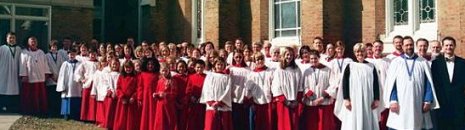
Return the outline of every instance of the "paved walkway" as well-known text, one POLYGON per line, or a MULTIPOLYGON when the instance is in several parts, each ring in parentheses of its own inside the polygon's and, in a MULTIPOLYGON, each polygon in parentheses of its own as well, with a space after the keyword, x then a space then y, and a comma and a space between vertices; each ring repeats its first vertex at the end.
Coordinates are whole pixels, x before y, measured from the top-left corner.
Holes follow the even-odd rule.
POLYGON ((17 114, 6 114, 0 113, 0 130, 8 130, 14 122, 18 119, 22 117, 21 115, 17 114))

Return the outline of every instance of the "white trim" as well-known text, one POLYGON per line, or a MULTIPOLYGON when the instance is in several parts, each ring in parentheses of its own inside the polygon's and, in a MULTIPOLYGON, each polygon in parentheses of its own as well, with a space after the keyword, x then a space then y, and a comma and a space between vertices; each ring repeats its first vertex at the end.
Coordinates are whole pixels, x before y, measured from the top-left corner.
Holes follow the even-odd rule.
POLYGON ((203 0, 192 0, 193 4, 192 2, 192 21, 191 36, 192 44, 197 45, 198 45, 201 43, 205 42, 205 38, 204 23, 204 17, 205 19, 204 12, 204 5, 205 1, 203 0), (198 34, 197 29, 198 25, 197 16, 198 9, 197 11, 197 2, 200 1, 201 3, 201 23, 200 28, 201 26, 201 35, 199 39, 197 36, 198 34))

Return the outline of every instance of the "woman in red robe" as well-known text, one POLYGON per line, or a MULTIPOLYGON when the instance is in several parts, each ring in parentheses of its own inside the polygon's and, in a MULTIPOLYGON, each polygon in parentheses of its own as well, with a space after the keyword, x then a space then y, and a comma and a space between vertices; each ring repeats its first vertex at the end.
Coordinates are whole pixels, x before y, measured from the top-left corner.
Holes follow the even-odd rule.
POLYGON ((206 107, 204 104, 200 104, 199 101, 202 91, 202 89, 206 75, 204 72, 205 64, 205 62, 201 60, 196 60, 195 63, 195 69, 196 73, 193 74, 188 77, 186 89, 186 93, 185 98, 187 102, 187 114, 186 123, 185 130, 203 130, 204 128, 205 113, 206 107))
POLYGON ((154 129, 157 130, 174 130, 177 126, 177 116, 176 101, 178 90, 177 84, 175 79, 174 81, 172 77, 171 78, 170 70, 167 64, 163 63, 160 66, 160 72, 161 76, 159 80, 158 81, 155 93, 153 95, 156 101, 157 99, 155 112, 156 114, 154 122, 154 129))
POLYGON ((132 130, 137 129, 139 125, 137 123, 136 125, 137 107, 136 95, 137 89, 137 78, 135 74, 133 62, 125 62, 123 65, 123 69, 120 76, 118 78, 116 92, 117 99, 118 99, 116 107, 116 114, 114 120, 114 129, 119 130, 117 129, 132 130))
POLYGON ((149 58, 145 59, 146 58, 142 59, 142 65, 141 69, 142 71, 139 76, 138 90, 138 94, 137 98, 140 104, 141 115, 140 118, 140 130, 151 130, 153 129, 153 125, 155 114, 155 101, 152 95, 155 91, 156 84, 158 81, 159 76, 158 71, 159 65, 158 61, 154 58, 149 58))

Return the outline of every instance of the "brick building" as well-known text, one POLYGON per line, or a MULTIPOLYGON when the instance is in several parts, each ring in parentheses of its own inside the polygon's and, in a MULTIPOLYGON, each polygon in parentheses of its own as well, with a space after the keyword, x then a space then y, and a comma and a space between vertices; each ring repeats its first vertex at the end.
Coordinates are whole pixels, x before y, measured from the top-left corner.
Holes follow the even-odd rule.
MULTIPOLYGON (((390 44, 394 35, 409 35, 415 38, 425 38, 429 40, 436 40, 446 36, 454 36, 458 42, 458 53, 465 57, 465 0, 459 0, 0 0, 0 32, 2 37, 6 31, 14 31, 19 34, 40 34, 39 40, 45 42, 51 38, 58 39, 68 36, 80 40, 87 41, 94 37, 101 40, 115 42, 121 42, 130 36, 140 40, 177 42, 186 41, 194 43, 209 41, 221 46, 227 40, 232 40, 239 37, 248 43, 265 39, 269 39, 273 44, 279 46, 311 44, 314 36, 323 36, 326 42, 344 41, 349 47, 357 42, 371 42, 376 39, 380 39, 386 42, 387 52, 393 48, 390 44)), ((5 41, 3 36, 0 41, 5 41)))

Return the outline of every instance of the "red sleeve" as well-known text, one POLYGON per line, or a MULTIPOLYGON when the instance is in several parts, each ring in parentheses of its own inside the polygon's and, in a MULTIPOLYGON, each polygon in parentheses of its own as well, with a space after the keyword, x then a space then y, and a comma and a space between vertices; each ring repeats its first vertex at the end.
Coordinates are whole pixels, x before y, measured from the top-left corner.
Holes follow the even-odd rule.
POLYGON ((138 95, 138 87, 139 89, 138 84, 138 79, 137 77, 139 76, 135 76, 133 79, 134 81, 132 82, 130 88, 131 86, 131 90, 130 93, 131 91, 130 95, 131 93, 131 98, 137 99, 138 95))
POLYGON ((142 77, 141 73, 138 77, 137 86, 137 100, 142 101, 143 99, 142 95, 143 91, 143 86, 144 88, 143 84, 144 85, 142 81, 142 77))
POLYGON ((123 88, 122 88, 124 84, 123 85, 124 80, 123 82, 124 79, 123 76, 120 75, 118 78, 116 88, 116 95, 118 98, 122 98, 124 95, 123 88))

